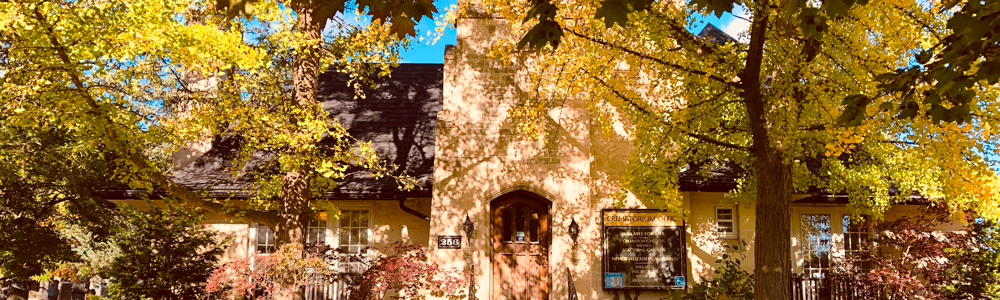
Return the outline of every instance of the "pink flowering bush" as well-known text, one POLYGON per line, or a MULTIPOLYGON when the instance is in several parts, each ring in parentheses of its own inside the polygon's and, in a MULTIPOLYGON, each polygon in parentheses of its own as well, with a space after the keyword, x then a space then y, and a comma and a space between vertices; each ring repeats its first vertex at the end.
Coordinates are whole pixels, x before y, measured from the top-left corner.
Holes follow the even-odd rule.
POLYGON ((283 245, 274 253, 267 255, 257 254, 251 257, 227 263, 214 270, 206 287, 206 291, 210 293, 220 293, 225 299, 255 299, 259 300, 272 299, 281 294, 294 292, 308 284, 310 278, 326 269, 326 264, 323 259, 314 255, 302 255, 303 251, 302 247, 297 245, 283 245))
POLYGON ((462 272, 444 269, 427 262, 427 255, 422 246, 401 242, 396 242, 379 251, 363 250, 359 253, 349 253, 324 245, 311 245, 303 251, 300 247, 282 246, 274 254, 257 256, 224 264, 215 270, 209 280, 206 290, 211 293, 220 293, 227 299, 273 299, 280 294, 298 291, 311 283, 328 283, 339 282, 350 288, 349 300, 421 299, 426 291, 429 295, 457 300, 466 298, 465 288, 468 275, 462 272))
POLYGON ((930 207, 922 215, 908 216, 889 222, 872 222, 863 225, 877 234, 874 242, 866 246, 858 257, 847 257, 843 263, 839 264, 831 278, 835 284, 842 286, 853 294, 864 298, 879 299, 941 299, 942 287, 951 282, 950 267, 958 261, 951 259, 948 249, 960 248, 967 249, 975 247, 967 234, 936 230, 935 228, 950 221, 948 212, 942 208, 930 207), (863 262, 868 268, 861 268, 863 262))
POLYGON ((467 283, 466 274, 460 272, 445 270, 434 264, 428 263, 426 251, 420 246, 401 242, 395 242, 382 250, 375 258, 369 268, 360 277, 360 282, 352 292, 350 300, 375 300, 384 299, 393 294, 394 299, 415 299, 419 298, 421 291, 426 290, 433 296, 454 299, 464 299, 466 295, 463 289, 467 283))

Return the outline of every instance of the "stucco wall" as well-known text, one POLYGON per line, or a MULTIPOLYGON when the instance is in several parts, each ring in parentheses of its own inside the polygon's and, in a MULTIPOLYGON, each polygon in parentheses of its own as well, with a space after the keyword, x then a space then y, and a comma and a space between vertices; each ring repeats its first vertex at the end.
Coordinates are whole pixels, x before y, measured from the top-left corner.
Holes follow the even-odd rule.
MULTIPOLYGON (((374 247, 381 248, 395 241, 405 241, 426 246, 428 242, 429 222, 406 212, 400 208, 397 201, 351 200, 353 201, 334 201, 335 206, 345 209, 359 208, 370 209, 371 213, 372 233, 371 239, 374 247)), ((218 233, 217 238, 220 242, 230 237, 225 253, 219 261, 223 263, 247 257, 251 253, 255 251, 255 232, 248 221, 209 212, 202 224, 207 228, 214 230, 218 233)), ((430 214, 430 198, 420 198, 406 200, 406 206, 426 214, 430 214)), ((120 200, 113 202, 135 206, 140 209, 148 209, 148 202, 137 200, 120 200)), ((335 240, 335 226, 331 226, 328 233, 331 241, 335 240)), ((159 200, 153 203, 162 204, 159 200)))
MULTIPOLYGON (((512 130, 505 120, 509 108, 528 95, 522 68, 526 63, 521 61, 504 62, 487 58, 488 47, 494 40, 511 38, 496 30, 497 20, 465 18, 457 22, 457 44, 446 53, 443 110, 438 117, 436 143, 433 199, 430 230, 431 262, 447 267, 473 271, 478 299, 490 299, 491 287, 490 202, 510 191, 527 190, 551 201, 551 245, 548 257, 551 299, 566 299, 571 284, 580 299, 612 299, 614 295, 602 291, 600 211, 605 208, 660 208, 630 196, 616 207, 614 198, 628 153, 628 143, 623 136, 605 136, 596 132, 584 101, 580 99, 568 99, 538 121, 546 126, 545 134, 537 139, 527 138, 512 130), (465 241, 462 250, 437 249, 433 239, 439 235, 464 235, 461 225, 468 215, 476 229, 472 238, 465 241), (575 246, 567 232, 567 227, 574 218, 582 230, 575 246)), ((642 292, 639 299, 660 299, 664 293, 642 292)))
MULTIPOLYGON (((508 109, 529 95, 523 68, 531 63, 522 61, 500 61, 487 56, 490 45, 499 40, 514 38, 497 29, 500 20, 484 18, 464 18, 457 21, 457 45, 446 50, 443 111, 439 113, 436 137, 434 185, 429 236, 431 262, 447 267, 473 272, 477 299, 490 299, 492 280, 490 202, 508 192, 519 190, 530 191, 551 201, 551 244, 547 265, 550 278, 550 299, 567 299, 570 285, 581 299, 614 299, 614 294, 603 291, 600 212, 606 208, 661 208, 657 204, 628 195, 622 200, 616 199, 629 151, 629 140, 620 127, 608 136, 597 130, 583 100, 569 98, 538 121, 546 126, 545 135, 536 139, 526 138, 513 130, 506 120, 508 109), (461 225, 468 215, 476 229, 471 239, 464 240, 462 250, 436 249, 435 236, 443 235, 465 235, 461 225), (568 236, 567 227, 574 218, 582 230, 576 245, 568 236)), ((712 277, 725 244, 740 245, 745 256, 742 267, 751 272, 754 265, 755 210, 749 205, 737 205, 738 238, 720 239, 716 233, 715 207, 734 205, 723 198, 723 193, 685 192, 676 200, 687 214, 688 284, 712 277)), ((824 211, 834 216, 847 211, 844 205, 792 205, 792 223, 796 224, 801 211, 824 211)), ((889 221, 915 211, 913 207, 897 206, 885 213, 889 221)), ((801 272, 801 259, 796 252, 799 241, 797 227, 792 227, 795 272, 801 272)), ((642 291, 637 299, 659 299, 667 296, 667 292, 642 291)), ((957 226, 951 225, 941 230, 955 230, 957 226)), ((793 201, 807 195, 794 195, 793 201)))

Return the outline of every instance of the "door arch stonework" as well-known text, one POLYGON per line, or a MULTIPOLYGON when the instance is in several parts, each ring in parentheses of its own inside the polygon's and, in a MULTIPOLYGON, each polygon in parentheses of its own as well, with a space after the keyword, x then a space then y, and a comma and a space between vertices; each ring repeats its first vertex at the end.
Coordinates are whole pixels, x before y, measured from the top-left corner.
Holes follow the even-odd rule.
POLYGON ((492 265, 491 292, 491 300, 502 300, 548 299, 550 289, 549 250, 551 243, 551 230, 550 201, 536 194, 525 191, 514 191, 497 198, 490 203, 492 265))

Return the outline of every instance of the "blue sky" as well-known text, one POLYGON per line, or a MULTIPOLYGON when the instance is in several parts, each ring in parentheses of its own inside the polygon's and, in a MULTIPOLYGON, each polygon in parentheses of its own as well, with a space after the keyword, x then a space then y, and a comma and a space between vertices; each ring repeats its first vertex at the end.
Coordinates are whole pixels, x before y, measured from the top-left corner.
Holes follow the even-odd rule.
MULTIPOLYGON (((427 40, 420 42, 416 41, 412 44, 410 49, 401 53, 402 58, 401 62, 408 63, 443 63, 444 45, 452 45, 456 43, 456 36, 454 28, 448 28, 440 39, 435 44, 430 44, 427 40)), ((699 33, 708 22, 721 29, 730 35, 738 38, 738 34, 748 28, 749 22, 736 18, 731 13, 726 13, 719 19, 715 15, 705 16, 695 16, 695 23, 688 29, 695 33, 699 33)), ((433 32, 436 23, 433 20, 424 18, 417 26, 420 35, 426 36, 427 32, 433 32)), ((442 11, 446 8, 457 3, 457 0, 441 0, 435 1, 435 5, 442 11)), ((737 7, 734 11, 738 16, 748 18, 748 16, 741 7, 737 7)))
MULTIPOLYGON (((455 28, 448 27, 445 31, 443 36, 433 44, 429 44, 429 40, 419 41, 414 41, 411 45, 410 49, 401 53, 401 62, 406 63, 443 63, 444 49, 445 45, 452 45, 456 44, 456 35, 455 28)), ((417 25, 418 34, 426 37, 428 32, 433 32, 436 26, 434 20, 425 18, 417 25)), ((433 3, 439 9, 439 13, 443 13, 445 9, 457 3, 457 0, 437 0, 433 3)))

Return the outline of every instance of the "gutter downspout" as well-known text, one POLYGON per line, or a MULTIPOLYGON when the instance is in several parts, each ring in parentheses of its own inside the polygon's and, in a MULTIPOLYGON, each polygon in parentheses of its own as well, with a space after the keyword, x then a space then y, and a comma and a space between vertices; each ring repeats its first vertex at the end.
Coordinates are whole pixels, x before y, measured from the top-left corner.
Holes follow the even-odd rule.
POLYGON ((405 203, 406 198, 404 197, 396 197, 398 198, 398 202, 400 209, 410 214, 418 217, 428 222, 430 222, 430 217, 420 212, 406 206, 405 203))

